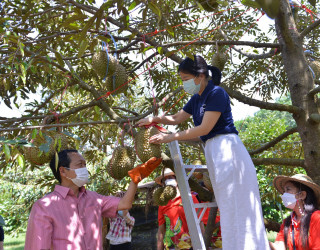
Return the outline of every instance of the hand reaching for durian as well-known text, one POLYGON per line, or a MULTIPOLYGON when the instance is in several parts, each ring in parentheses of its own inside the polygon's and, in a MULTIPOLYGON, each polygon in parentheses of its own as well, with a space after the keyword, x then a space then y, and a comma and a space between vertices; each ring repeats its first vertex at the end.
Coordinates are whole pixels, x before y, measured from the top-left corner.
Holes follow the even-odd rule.
POLYGON ((168 143, 175 140, 174 135, 175 134, 169 134, 159 133, 155 135, 154 135, 149 139, 149 143, 158 144, 164 143, 168 143))
POLYGON ((149 124, 153 123, 153 117, 147 117, 142 119, 141 119, 138 121, 137 121, 136 125, 140 127, 142 126, 151 125, 149 124))
POLYGON ((153 170, 159 166, 162 161, 162 159, 161 158, 153 157, 146 162, 142 164, 140 164, 136 167, 128 172, 129 175, 132 180, 135 184, 137 184, 143 179, 151 174, 153 170))

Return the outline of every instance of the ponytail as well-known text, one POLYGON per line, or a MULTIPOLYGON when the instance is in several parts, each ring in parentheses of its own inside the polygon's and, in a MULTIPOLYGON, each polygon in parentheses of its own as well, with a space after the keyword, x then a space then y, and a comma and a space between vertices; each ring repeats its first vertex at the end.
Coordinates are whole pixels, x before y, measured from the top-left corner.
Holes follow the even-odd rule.
POLYGON ((222 75, 220 70, 216 67, 209 65, 208 64, 208 69, 210 72, 211 70, 212 80, 215 86, 216 84, 216 86, 220 85, 221 81, 221 79, 222 75))

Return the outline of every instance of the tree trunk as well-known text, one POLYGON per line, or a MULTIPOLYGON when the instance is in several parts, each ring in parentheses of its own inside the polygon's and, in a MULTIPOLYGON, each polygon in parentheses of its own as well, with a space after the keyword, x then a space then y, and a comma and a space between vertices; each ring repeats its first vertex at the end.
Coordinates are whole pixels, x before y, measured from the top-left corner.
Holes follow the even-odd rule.
POLYGON ((315 114, 319 114, 316 98, 315 96, 309 96, 308 94, 314 87, 314 80, 311 72, 309 69, 302 44, 302 39, 296 27, 292 14, 288 0, 281 0, 279 13, 275 20, 277 34, 280 46, 284 68, 287 74, 289 89, 292 101, 292 105, 299 107, 301 110, 298 114, 294 114, 293 117, 297 124, 299 134, 301 138, 304 150, 305 166, 308 175, 318 184, 320 184, 320 156, 319 152, 320 144, 320 129, 319 124, 310 119, 310 115, 315 114))

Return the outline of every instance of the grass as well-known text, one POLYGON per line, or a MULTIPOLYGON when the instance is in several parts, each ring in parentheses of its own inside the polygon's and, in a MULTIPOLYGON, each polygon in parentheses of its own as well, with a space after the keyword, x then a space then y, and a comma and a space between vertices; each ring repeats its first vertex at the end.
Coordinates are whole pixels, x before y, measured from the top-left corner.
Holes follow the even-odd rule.
MULTIPOLYGON (((9 250, 22 250, 24 249, 25 237, 25 233, 22 233, 17 236, 19 237, 8 236, 10 235, 5 235, 4 245, 4 249, 9 250)), ((271 231, 267 231, 267 236, 269 241, 274 242, 277 234, 277 232, 271 231)))
POLYGON ((5 235, 4 244, 4 249, 9 250, 22 250, 24 249, 25 241, 25 233, 22 233, 18 235, 18 237, 11 236, 9 235, 5 235))

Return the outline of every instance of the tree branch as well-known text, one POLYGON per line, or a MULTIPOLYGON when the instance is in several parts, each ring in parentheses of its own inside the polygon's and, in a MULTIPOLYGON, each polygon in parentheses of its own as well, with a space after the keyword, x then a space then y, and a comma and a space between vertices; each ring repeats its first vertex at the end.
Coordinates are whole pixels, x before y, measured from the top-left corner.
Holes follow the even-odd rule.
POLYGON ((234 98, 243 103, 247 104, 251 106, 255 106, 264 109, 271 110, 286 111, 293 114, 297 114, 303 111, 299 108, 295 106, 276 103, 271 103, 258 100, 250 98, 244 95, 240 92, 232 89, 228 87, 224 84, 222 84, 224 89, 226 90, 230 97, 234 98))
POLYGON ((276 54, 276 50, 271 50, 267 53, 261 54, 253 54, 244 52, 239 49, 233 47, 232 49, 245 56, 249 58, 249 59, 256 60, 269 58, 275 55, 276 54))
POLYGON ((254 165, 266 165, 264 166, 271 165, 281 165, 295 167, 301 167, 305 168, 305 164, 304 166, 305 161, 300 159, 294 159, 276 158, 252 158, 254 165))
POLYGON ((262 43, 246 41, 234 41, 228 40, 230 41, 195 41, 197 42, 189 41, 181 41, 168 44, 164 44, 160 46, 163 47, 170 47, 182 45, 187 45, 191 43, 193 44, 191 45, 217 45, 215 44, 222 45, 232 45, 249 46, 257 48, 280 48, 280 45, 277 43, 262 43))
POLYGON ((292 128, 283 133, 271 141, 265 144, 259 148, 251 151, 249 151, 249 153, 252 157, 252 155, 260 153, 272 147, 290 135, 294 133, 298 132, 298 131, 297 127, 293 127, 295 128, 292 128))
POLYGON ((319 86, 315 88, 308 92, 310 93, 307 94, 309 98, 311 98, 315 96, 316 94, 320 92, 320 86, 319 86))
POLYGON ((303 38, 311 31, 320 25, 320 19, 318 19, 318 20, 314 22, 300 33, 300 37, 303 38))

